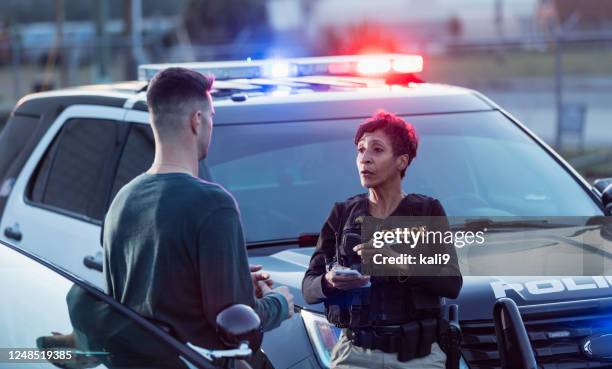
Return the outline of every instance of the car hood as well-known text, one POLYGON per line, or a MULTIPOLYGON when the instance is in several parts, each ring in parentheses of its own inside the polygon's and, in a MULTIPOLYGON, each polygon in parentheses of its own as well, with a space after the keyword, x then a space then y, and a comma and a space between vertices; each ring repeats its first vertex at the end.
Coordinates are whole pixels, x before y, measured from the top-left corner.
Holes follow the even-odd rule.
MULTIPOLYGON (((459 304, 460 320, 491 319, 493 305, 496 299, 506 297, 513 299, 519 306, 605 297, 612 297, 612 276, 464 276, 462 289, 458 298, 446 302, 459 304)), ((288 286, 294 295, 296 305, 310 310, 323 312, 323 304, 310 305, 305 303, 301 291, 301 282, 315 248, 295 248, 268 255, 249 258, 251 263, 263 265, 265 270, 270 272, 275 283, 288 286)), ((589 250, 597 250, 607 265, 612 259, 601 246, 611 242, 595 236, 600 230, 596 227, 582 227, 583 231, 592 233, 588 238, 577 238, 576 234, 582 232, 579 227, 556 230, 553 235, 548 231, 549 236, 538 231, 521 233, 521 242, 528 243, 530 248, 536 249, 545 255, 555 248, 583 248, 589 250)), ((516 239, 509 238, 504 241, 502 236, 496 242, 496 247, 502 247, 504 242, 508 243, 508 248, 512 244, 516 244, 516 239)), ((576 263, 585 261, 577 259, 576 263)))

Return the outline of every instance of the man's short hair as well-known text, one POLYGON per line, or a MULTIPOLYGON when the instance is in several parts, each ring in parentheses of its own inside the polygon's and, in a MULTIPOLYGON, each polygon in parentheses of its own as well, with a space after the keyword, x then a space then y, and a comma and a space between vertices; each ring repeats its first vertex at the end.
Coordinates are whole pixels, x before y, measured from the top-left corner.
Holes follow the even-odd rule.
MULTIPOLYGON (((382 130, 390 139, 392 146, 393 154, 396 156, 407 154, 409 158, 408 166, 416 156, 419 140, 415 128, 401 118, 392 113, 387 112, 383 110, 379 110, 375 114, 360 125, 356 133, 354 142, 356 146, 365 133, 369 133, 378 130, 382 130)), ((403 178, 406 170, 401 171, 401 177, 403 178)))
POLYGON ((207 94, 211 89, 214 79, 212 76, 206 76, 200 73, 184 68, 176 67, 171 67, 158 72, 151 80, 147 89, 147 103, 151 113, 154 117, 154 123, 165 124, 164 120, 171 119, 177 119, 176 115, 180 115, 185 112, 185 108, 195 101, 207 104, 207 94))

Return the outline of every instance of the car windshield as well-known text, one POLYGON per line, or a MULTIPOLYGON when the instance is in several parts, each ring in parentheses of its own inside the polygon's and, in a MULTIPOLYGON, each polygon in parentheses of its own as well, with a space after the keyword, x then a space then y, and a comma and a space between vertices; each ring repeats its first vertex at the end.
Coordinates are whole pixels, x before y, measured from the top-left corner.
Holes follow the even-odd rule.
MULTIPOLYGON (((601 209, 572 176, 515 124, 498 111, 411 116, 404 117, 417 129, 420 140, 417 157, 409 167, 402 186, 406 193, 418 193, 438 198, 450 216, 506 217, 511 216, 585 216, 602 215, 601 209)), ((356 150, 353 140, 357 126, 363 119, 216 126, 207 165, 212 180, 221 184, 235 196, 240 208, 247 241, 252 242, 296 237, 301 234, 319 232, 334 203, 365 191, 360 184, 355 162, 356 150)))

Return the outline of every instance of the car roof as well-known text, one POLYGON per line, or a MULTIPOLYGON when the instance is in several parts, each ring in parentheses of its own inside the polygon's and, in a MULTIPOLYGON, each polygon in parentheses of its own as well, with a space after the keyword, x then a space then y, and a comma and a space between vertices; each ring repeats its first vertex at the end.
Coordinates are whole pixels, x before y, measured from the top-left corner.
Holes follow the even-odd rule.
MULTIPOLYGON (((275 79, 240 79, 215 81, 212 93, 218 113, 215 119, 216 124, 226 124, 359 118, 369 116, 378 109, 384 109, 400 115, 413 115, 490 110, 496 108, 473 90, 449 85, 411 82, 406 85, 387 85, 383 79, 356 77, 318 76, 275 79)), ((18 103, 16 109, 19 113, 40 115, 44 105, 43 100, 52 99, 63 100, 62 105, 83 104, 118 106, 147 112, 146 97, 147 81, 128 81, 109 84, 93 85, 33 94, 25 97, 18 103)))
POLYGON ((248 123, 325 120, 360 118, 370 116, 377 110, 382 109, 401 115, 417 115, 492 110, 492 106, 470 90, 450 86, 414 83, 407 87, 393 86, 357 88, 345 91, 333 91, 279 95, 262 95, 248 96, 244 101, 236 102, 231 99, 216 100, 215 106, 217 113, 215 120, 216 124, 234 124, 243 123, 248 116, 248 123))

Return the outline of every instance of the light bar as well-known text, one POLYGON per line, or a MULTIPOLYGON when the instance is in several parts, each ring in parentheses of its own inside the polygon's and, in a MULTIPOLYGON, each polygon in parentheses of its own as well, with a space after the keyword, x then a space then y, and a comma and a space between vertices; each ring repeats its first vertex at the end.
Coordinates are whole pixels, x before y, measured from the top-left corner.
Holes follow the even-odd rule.
POLYGON ((392 65, 392 69, 397 73, 414 73, 414 71, 419 71, 419 72, 423 70, 423 58, 420 56, 408 56, 406 57, 401 57, 393 60, 392 65))
POLYGON ((285 61, 274 61, 270 64, 263 65, 262 71, 265 77, 272 78, 280 78, 291 77, 293 73, 292 72, 292 68, 293 66, 289 63, 285 61))
POLYGON ((191 63, 163 64, 149 64, 139 66, 138 70, 139 80, 149 81, 158 71, 171 67, 182 67, 194 70, 204 74, 213 74, 217 80, 240 79, 267 78, 275 79, 290 77, 326 75, 382 76, 393 74, 409 74, 421 72, 423 68, 423 59, 421 55, 399 54, 381 54, 379 55, 355 55, 285 59, 230 61, 191 63))
POLYGON ((382 57, 371 57, 358 61, 356 69, 359 74, 364 75, 382 75, 390 72, 392 63, 390 59, 382 57))

